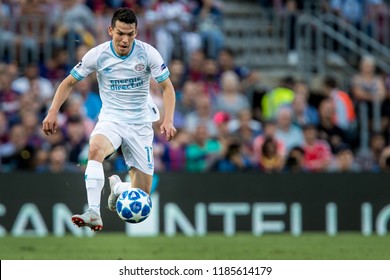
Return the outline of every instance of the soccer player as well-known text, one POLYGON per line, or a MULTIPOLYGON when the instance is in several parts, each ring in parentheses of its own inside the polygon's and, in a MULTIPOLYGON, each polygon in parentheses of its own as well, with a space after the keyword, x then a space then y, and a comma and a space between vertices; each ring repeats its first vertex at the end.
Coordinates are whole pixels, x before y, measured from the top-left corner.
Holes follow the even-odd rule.
MULTIPOLYGON (((150 95, 149 90, 151 77, 157 80, 163 90, 164 102, 164 117, 160 128, 161 134, 165 133, 166 140, 170 140, 176 135, 176 130, 173 124, 175 101, 175 91, 169 77, 170 73, 161 56, 155 48, 148 44, 136 39, 137 31, 137 18, 133 11, 127 8, 119 8, 114 12, 108 32, 112 39, 93 48, 87 52, 79 63, 71 70, 69 75, 60 83, 48 112, 42 124, 42 129, 46 135, 54 134, 58 129, 57 116, 60 108, 70 94, 74 85, 96 70, 102 106, 98 121, 91 135, 87 166, 85 172, 85 182, 89 209, 85 213, 72 216, 72 222, 77 225, 90 227, 94 231, 102 230, 103 224, 100 213, 101 193, 105 179, 102 162, 121 146, 126 163, 128 167, 132 186, 139 188, 150 194, 154 169, 154 163, 152 146, 153 136, 152 123, 160 119, 159 112, 150 95)), ((109 208, 115 211, 115 202, 123 188, 128 188, 130 184, 120 183, 119 177, 115 175, 110 178, 111 193, 109 199, 109 208)))

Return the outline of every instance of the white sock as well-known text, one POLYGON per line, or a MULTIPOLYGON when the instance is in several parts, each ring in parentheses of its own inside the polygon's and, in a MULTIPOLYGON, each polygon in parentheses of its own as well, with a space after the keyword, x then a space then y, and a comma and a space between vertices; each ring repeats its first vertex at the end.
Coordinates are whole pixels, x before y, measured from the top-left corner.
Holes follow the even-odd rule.
POLYGON ((114 190, 114 194, 116 195, 120 195, 122 192, 131 188, 131 182, 120 182, 116 184, 115 183, 114 190))
POLYGON ((85 181, 87 193, 88 206, 93 210, 100 215, 101 192, 104 186, 104 180, 105 180, 103 167, 102 163, 93 160, 89 160, 85 172, 85 181))

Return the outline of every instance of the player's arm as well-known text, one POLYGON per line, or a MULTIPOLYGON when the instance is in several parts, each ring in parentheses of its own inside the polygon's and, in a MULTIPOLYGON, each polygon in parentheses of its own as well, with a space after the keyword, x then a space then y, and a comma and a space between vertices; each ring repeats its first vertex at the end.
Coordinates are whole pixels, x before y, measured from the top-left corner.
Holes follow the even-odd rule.
POLYGON ((50 135, 56 133, 58 127, 57 120, 58 111, 62 105, 66 100, 70 94, 74 85, 79 81, 72 76, 73 75, 68 75, 59 85, 55 94, 51 106, 48 111, 48 113, 42 123, 42 129, 46 135, 50 135))
POLYGON ((165 133, 166 134, 166 138, 168 141, 172 139, 175 135, 176 134, 176 130, 173 124, 176 98, 175 100, 175 91, 170 79, 168 78, 163 81, 159 83, 162 88, 163 92, 164 113, 164 117, 163 122, 160 127, 161 134, 165 133))

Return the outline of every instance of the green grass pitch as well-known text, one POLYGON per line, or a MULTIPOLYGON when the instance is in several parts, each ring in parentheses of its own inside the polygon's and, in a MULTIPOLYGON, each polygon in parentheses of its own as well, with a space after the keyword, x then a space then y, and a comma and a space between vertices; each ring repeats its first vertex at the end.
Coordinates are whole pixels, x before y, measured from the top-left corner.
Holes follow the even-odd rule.
POLYGON ((311 259, 326 260, 369 260, 390 259, 390 236, 374 236, 365 237, 358 233, 341 233, 333 237, 327 236, 322 233, 305 233, 297 238, 287 234, 269 235, 257 237, 250 234, 240 233, 232 237, 226 237, 221 234, 210 234, 204 237, 194 237, 178 236, 172 237, 162 236, 141 238, 137 237, 130 237, 123 234, 101 232, 90 238, 82 238, 70 236, 62 237, 29 238, 13 237, 0 237, 0 260, 82 260, 86 259, 93 260, 129 260, 133 259, 154 260, 217 260, 221 259, 248 260, 307 260, 311 259))

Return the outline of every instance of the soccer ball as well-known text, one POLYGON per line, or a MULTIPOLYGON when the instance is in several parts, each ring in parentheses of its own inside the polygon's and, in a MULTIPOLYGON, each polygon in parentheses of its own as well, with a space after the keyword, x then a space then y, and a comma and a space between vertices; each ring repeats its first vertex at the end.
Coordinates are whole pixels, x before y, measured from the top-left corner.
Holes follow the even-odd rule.
POLYGON ((116 211, 120 218, 126 222, 131 223, 139 223, 145 220, 149 215, 151 211, 152 206, 152 202, 150 197, 147 193, 142 190, 138 188, 132 188, 121 193, 117 200, 116 205, 116 211))

